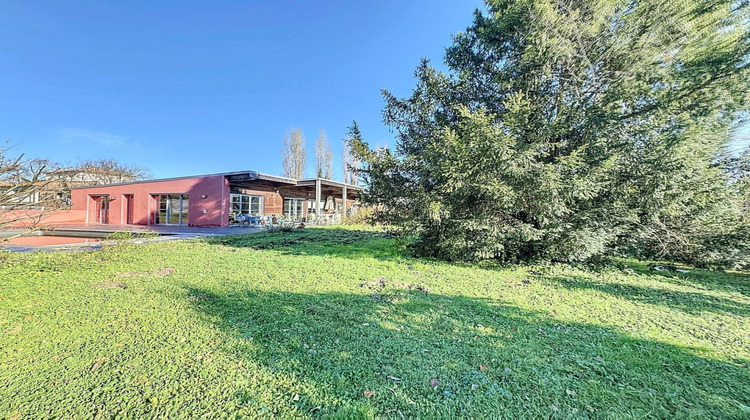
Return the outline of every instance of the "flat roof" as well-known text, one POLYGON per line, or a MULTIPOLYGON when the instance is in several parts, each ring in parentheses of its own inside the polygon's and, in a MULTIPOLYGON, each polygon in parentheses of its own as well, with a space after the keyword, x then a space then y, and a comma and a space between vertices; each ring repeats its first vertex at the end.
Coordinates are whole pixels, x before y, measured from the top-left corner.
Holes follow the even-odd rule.
POLYGON ((297 185, 306 186, 314 185, 317 180, 320 179, 322 183, 326 185, 330 185, 340 187, 346 186, 348 189, 363 190, 363 187, 331 180, 323 178, 308 178, 302 179, 297 181, 297 185))
POLYGON ((71 190, 95 188, 114 186, 128 185, 144 183, 160 182, 196 178, 202 178, 206 177, 246 175, 250 177, 250 180, 262 180, 287 183, 293 185, 309 185, 310 182, 314 182, 318 179, 329 185, 334 185, 359 190, 364 189, 359 186, 348 184, 322 178, 310 178, 299 180, 292 178, 261 173, 253 170, 245 170, 243 171, 238 171, 218 173, 183 176, 179 177, 161 178, 147 179, 128 182, 85 186, 71 188, 71 190))

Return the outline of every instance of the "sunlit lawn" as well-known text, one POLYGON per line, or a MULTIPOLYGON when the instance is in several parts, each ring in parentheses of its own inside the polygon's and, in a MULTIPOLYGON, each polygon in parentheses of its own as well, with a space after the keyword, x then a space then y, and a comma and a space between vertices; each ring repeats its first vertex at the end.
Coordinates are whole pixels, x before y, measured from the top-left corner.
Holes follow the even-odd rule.
POLYGON ((750 414, 750 274, 654 272, 648 265, 631 262, 597 273, 564 266, 532 267, 472 267, 408 258, 399 251, 395 242, 374 232, 338 229, 307 229, 295 232, 239 236, 210 241, 173 242, 108 248, 97 252, 18 254, 0 253, 0 418, 134 417, 337 416, 349 417, 472 416, 749 418, 750 414))

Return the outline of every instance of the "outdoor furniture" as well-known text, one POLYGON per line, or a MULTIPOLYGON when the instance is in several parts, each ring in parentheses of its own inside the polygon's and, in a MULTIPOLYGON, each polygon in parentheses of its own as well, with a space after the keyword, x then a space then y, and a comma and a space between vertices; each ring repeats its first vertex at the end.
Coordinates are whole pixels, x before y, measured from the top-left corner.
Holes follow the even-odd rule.
POLYGON ((241 214, 240 215, 236 217, 236 221, 238 222, 240 226, 249 226, 250 219, 249 215, 241 214))

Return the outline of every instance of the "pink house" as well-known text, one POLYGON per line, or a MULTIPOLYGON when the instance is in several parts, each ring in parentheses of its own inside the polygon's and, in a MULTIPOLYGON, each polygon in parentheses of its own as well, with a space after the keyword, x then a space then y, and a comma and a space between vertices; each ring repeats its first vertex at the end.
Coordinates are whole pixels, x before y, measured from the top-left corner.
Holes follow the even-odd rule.
POLYGON ((330 214, 346 215, 350 210, 361 187, 320 178, 304 179, 300 180, 263 174, 251 170, 225 173, 141 181, 125 183, 76 188, 71 191, 72 211, 87 223, 150 225, 227 226, 241 215, 260 216, 273 216, 290 220, 304 220, 330 214))

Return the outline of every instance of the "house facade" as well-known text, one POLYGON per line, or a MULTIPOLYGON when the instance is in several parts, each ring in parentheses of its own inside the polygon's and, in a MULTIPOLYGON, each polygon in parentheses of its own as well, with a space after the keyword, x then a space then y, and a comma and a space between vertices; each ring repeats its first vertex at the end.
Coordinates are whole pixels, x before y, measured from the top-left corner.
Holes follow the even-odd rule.
POLYGON ((227 226, 235 222, 240 215, 277 217, 286 220, 305 220, 318 219, 331 215, 345 216, 351 212, 361 187, 320 178, 304 179, 300 180, 269 175, 250 170, 217 174, 192 176, 75 188, 71 190, 71 210, 83 214, 86 223, 151 225, 212 226, 227 226))

